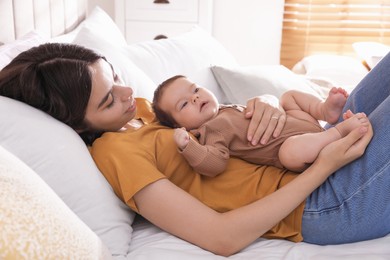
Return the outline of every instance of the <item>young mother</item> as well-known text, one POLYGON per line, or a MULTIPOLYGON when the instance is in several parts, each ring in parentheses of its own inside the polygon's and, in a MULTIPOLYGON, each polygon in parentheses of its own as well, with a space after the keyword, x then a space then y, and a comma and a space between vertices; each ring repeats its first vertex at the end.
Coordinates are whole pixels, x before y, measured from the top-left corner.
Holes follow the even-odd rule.
MULTIPOLYGON (((75 129, 88 143, 92 143, 91 152, 98 166, 114 189, 117 195, 133 209, 156 225, 173 234, 216 254, 230 255, 242 249, 259 237, 280 238, 319 244, 337 244, 365 240, 384 236, 390 232, 390 152, 390 105, 390 55, 384 58, 357 87, 351 95, 345 107, 355 112, 366 112, 375 130, 375 137, 370 126, 357 128, 344 138, 325 147, 311 167, 299 175, 271 167, 260 167, 232 158, 225 172, 214 178, 207 178, 194 172, 176 150, 172 135, 172 131, 153 122, 154 117, 149 103, 143 99, 135 99, 131 88, 123 86, 109 63, 103 58, 90 50, 75 45, 45 44, 22 53, 0 72, 0 94, 19 100, 44 111, 75 129)), ((249 113, 255 112, 252 117, 253 124, 248 131, 248 138, 257 143, 260 137, 267 139, 279 134, 285 119, 284 112, 262 102, 257 98, 248 102, 249 113), (277 116, 280 120, 269 120, 273 116, 277 116)))

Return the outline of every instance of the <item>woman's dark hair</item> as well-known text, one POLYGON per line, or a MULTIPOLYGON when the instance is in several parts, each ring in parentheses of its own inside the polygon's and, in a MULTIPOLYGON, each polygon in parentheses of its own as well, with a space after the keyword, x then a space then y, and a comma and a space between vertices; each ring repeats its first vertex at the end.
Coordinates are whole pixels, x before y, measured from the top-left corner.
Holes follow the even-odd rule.
POLYGON ((155 114, 157 119, 162 125, 167 126, 173 128, 173 127, 177 127, 178 125, 175 119, 168 113, 162 109, 160 105, 161 99, 165 89, 174 81, 179 78, 182 78, 186 76, 181 75, 177 75, 170 78, 169 78, 163 82, 155 89, 154 94, 152 105, 155 114))
MULTIPOLYGON (((47 43, 30 49, 21 53, 16 57, 5 67, 0 72, 0 95, 21 101, 45 112, 76 130, 84 129, 88 129, 85 120, 86 109, 90 97, 92 86, 92 81, 89 66, 98 60, 103 57, 91 50, 77 45, 54 43, 47 43)), ((88 145, 100 134, 92 131, 79 134, 88 145)))

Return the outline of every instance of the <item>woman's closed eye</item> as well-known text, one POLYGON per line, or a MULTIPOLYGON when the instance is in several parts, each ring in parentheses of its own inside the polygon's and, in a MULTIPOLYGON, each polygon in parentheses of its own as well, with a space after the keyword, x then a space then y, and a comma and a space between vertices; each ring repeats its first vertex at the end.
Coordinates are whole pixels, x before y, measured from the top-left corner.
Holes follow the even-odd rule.
POLYGON ((111 102, 107 105, 107 109, 108 108, 114 107, 113 106, 115 103, 115 98, 113 94, 111 92, 111 102))

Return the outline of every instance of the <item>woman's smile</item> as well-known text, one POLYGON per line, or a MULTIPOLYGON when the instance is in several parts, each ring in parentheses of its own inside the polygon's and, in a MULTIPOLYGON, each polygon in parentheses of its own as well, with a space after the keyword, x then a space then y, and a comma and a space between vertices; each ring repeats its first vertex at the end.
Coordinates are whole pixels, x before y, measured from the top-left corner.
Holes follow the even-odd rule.
POLYGON ((125 113, 134 112, 136 109, 136 101, 133 97, 130 105, 126 111, 125 112, 125 113))

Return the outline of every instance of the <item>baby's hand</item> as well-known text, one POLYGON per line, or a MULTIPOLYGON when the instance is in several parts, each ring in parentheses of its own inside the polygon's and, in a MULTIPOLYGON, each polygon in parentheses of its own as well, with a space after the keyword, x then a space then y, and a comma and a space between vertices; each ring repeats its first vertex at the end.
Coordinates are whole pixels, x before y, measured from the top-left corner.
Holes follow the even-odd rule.
POLYGON ((177 145, 180 150, 184 150, 189 142, 189 138, 190 138, 188 133, 184 127, 180 128, 176 128, 174 131, 174 139, 177 145))

